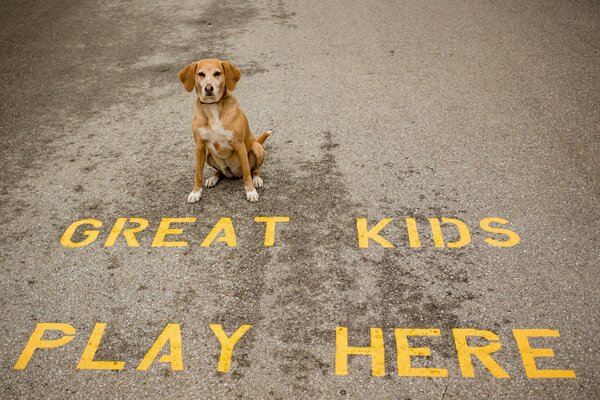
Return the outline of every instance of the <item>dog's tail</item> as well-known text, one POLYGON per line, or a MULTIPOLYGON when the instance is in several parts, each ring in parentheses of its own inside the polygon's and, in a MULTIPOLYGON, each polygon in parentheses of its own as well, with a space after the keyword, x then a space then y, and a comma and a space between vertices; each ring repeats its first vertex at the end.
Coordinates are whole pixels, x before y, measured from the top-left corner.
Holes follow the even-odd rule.
POLYGON ((266 130, 268 131, 264 131, 257 139, 258 142, 262 145, 270 135, 273 132, 270 130, 266 130))

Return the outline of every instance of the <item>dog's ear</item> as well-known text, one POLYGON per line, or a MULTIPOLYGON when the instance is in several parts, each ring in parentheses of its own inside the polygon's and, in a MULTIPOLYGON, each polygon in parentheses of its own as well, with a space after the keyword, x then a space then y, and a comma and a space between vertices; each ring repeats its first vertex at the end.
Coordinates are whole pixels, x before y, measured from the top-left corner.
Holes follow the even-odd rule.
POLYGON ((195 78, 198 62, 193 62, 181 70, 178 75, 184 87, 187 92, 191 92, 194 88, 195 84, 195 78))
POLYGON ((225 83, 227 90, 232 91, 234 90, 238 81, 240 80, 241 74, 240 70, 230 63, 226 61, 222 61, 222 66, 224 70, 225 79, 225 83))

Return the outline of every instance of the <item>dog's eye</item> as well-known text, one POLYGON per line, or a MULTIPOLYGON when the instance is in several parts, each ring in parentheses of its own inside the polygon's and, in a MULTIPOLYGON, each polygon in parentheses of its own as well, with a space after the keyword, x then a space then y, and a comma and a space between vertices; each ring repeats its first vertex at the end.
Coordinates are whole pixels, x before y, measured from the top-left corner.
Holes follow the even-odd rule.
POLYGON ((214 74, 214 76, 220 76, 221 74, 221 72, 220 71, 216 71, 214 74))
POLYGON ((205 73, 204 72, 200 72, 198 75, 201 77, 205 77, 205 73))

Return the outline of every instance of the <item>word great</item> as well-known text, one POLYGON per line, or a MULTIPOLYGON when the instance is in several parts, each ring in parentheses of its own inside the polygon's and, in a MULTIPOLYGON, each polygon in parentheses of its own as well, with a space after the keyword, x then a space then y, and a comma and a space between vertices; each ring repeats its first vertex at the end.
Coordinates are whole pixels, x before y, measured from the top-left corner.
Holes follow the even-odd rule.
MULTIPOLYGON (((429 218, 427 223, 419 227, 416 218, 406 217, 405 224, 409 248, 421 248, 424 240, 420 237, 424 232, 431 237, 430 243, 436 248, 461 248, 471 243, 471 231, 464 221, 454 218, 429 218), (452 233, 459 238, 452 241, 445 240, 452 233)), ((82 219, 74 222, 65 229, 60 240, 61 245, 68 248, 83 247, 95 242, 104 228, 103 221, 96 219, 82 219)), ((149 230, 149 221, 144 218, 117 218, 110 228, 103 247, 112 247, 121 237, 129 247, 140 247, 137 235, 149 230)), ((196 222, 196 217, 185 217, 181 218, 162 218, 154 233, 151 247, 181 247, 190 245, 187 240, 175 240, 177 236, 183 234, 183 224, 192 224, 196 222)), ((479 228, 489 235, 482 240, 489 245, 495 247, 513 247, 521 241, 520 236, 513 230, 506 227, 509 222, 501 218, 492 217, 482 219, 479 224, 479 228)), ((356 234, 359 248, 367 248, 373 244, 386 248, 395 247, 381 231, 394 219, 385 218, 373 223, 370 228, 366 218, 356 218, 356 234)), ((199 244, 203 247, 209 247, 219 241, 229 247, 237 247, 235 227, 231 218, 222 217, 215 224, 199 244)), ((257 216, 254 221, 265 225, 263 246, 268 247, 275 245, 276 227, 278 223, 289 223, 290 218, 285 216, 257 216)))
MULTIPOLYGON (((74 222, 65 230, 60 240, 61 246, 73 248, 86 246, 94 242, 98 237, 103 226, 102 221, 95 219, 83 219, 74 222), (80 240, 73 240, 76 233, 84 237, 80 240), (78 228, 84 228, 83 232, 78 228)), ((144 218, 117 218, 104 244, 105 247, 112 247, 120 236, 124 237, 129 247, 140 247, 137 239, 136 234, 147 229, 150 223, 144 218)), ((182 218, 162 218, 157 229, 151 247, 179 247, 188 246, 188 241, 181 241, 167 240, 167 236, 174 236, 183 234, 183 228, 172 226, 178 224, 188 224, 197 222, 195 217, 186 217, 182 218)), ((214 242, 223 242, 229 247, 237 247, 237 241, 234 226, 231 218, 222 217, 213 227, 201 243, 201 247, 209 247, 214 242)), ((262 217, 255 217, 255 222, 265 223, 264 247, 274 246, 275 240, 276 223, 289 223, 289 217, 268 216, 262 217)))

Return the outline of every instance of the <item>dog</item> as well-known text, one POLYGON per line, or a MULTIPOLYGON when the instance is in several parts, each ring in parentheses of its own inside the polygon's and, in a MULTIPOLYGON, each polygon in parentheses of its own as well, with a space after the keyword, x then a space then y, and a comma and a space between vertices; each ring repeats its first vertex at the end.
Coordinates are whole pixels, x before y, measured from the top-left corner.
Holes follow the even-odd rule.
POLYGON ((214 187, 222 177, 243 177, 247 201, 258 202, 257 189, 264 185, 259 170, 265 159, 265 152, 262 145, 272 131, 265 131, 256 139, 252 133, 245 115, 239 107, 236 99, 232 94, 241 76, 241 71, 229 62, 216 59, 205 59, 191 63, 181 70, 178 75, 186 91, 196 90, 195 112, 192 123, 192 130, 195 143, 195 177, 193 190, 188 196, 187 203, 194 203, 200 200, 202 192, 203 174, 205 161, 216 171, 203 185, 207 188, 214 187))

